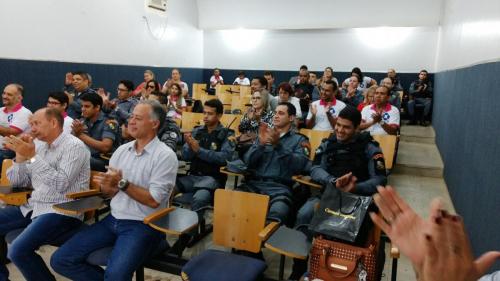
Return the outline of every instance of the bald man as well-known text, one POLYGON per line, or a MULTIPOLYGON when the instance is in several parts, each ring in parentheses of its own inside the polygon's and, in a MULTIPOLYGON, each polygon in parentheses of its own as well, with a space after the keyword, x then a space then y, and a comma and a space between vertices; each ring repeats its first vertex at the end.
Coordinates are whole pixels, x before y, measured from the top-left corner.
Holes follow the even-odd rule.
POLYGON ((18 84, 9 84, 3 89, 2 100, 4 107, 0 107, 0 169, 4 159, 12 159, 15 155, 15 153, 4 146, 4 137, 13 135, 16 136, 28 130, 29 126, 28 120, 33 113, 22 105, 23 91, 23 87, 18 84))

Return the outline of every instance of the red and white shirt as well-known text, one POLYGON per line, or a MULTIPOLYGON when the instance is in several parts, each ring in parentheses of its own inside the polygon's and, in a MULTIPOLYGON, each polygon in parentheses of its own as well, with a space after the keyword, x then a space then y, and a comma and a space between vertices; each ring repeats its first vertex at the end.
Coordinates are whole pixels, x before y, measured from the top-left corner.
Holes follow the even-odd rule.
MULTIPOLYGON (((328 103, 322 100, 313 101, 312 106, 316 106, 317 112, 315 119, 315 123, 312 129, 315 130, 328 131, 333 129, 330 123, 326 114, 329 110, 332 116, 337 117, 341 110, 345 108, 346 104, 343 102, 334 98, 332 102, 330 107, 328 109, 328 103)), ((309 111, 306 119, 308 120, 312 118, 312 113, 309 111)))
MULTIPOLYGON (((20 134, 29 130, 29 117, 33 114, 30 110, 26 108, 19 102, 13 109, 9 111, 6 107, 0 107, 0 126, 12 128, 17 130, 19 135, 20 134)), ((4 137, 0 135, 0 144, 3 145, 3 141, 4 137)))
MULTIPOLYGON (((386 105, 383 109, 382 114, 382 120, 383 122, 392 126, 399 127, 400 121, 400 113, 398 109, 394 105, 393 107, 390 103, 386 103, 386 105)), ((374 104, 365 106, 361 112, 363 122, 373 122, 372 114, 376 114, 376 106, 377 105, 374 104)), ((386 135, 388 134, 382 127, 379 123, 377 123, 364 130, 370 132, 371 135, 386 135)))

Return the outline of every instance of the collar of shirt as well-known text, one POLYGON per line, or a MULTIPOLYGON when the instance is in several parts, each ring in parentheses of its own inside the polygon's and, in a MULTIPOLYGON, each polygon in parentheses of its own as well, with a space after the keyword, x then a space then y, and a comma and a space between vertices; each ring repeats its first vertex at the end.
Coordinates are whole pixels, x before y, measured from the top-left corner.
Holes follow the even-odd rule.
MULTIPOLYGON (((385 112, 387 112, 391 110, 391 106, 389 102, 387 102, 383 110, 385 112)), ((376 105, 374 104, 372 104, 370 108, 375 111, 376 111, 376 105)))
POLYGON ((131 145, 128 147, 128 151, 133 152, 137 155, 135 156, 140 156, 147 152, 150 153, 151 153, 154 148, 160 141, 156 135, 150 142, 146 145, 141 153, 137 153, 136 146, 136 140, 135 140, 129 144, 131 145))
POLYGON ((22 103, 18 103, 13 109, 9 111, 6 106, 5 108, 4 106, 4 113, 11 113, 19 111, 23 106, 22 103))
POLYGON ((95 125, 96 124, 102 121, 104 121, 104 116, 102 112, 99 112, 99 115, 95 122, 92 123, 90 119, 86 118, 85 117, 84 123, 89 129, 95 125))
MULTIPOLYGON (((319 104, 326 107, 328 104, 329 103, 324 100, 320 99, 320 100, 319 104)), ((332 106, 335 106, 336 105, 336 101, 337 101, 335 97, 334 97, 331 103, 332 103, 332 106)))

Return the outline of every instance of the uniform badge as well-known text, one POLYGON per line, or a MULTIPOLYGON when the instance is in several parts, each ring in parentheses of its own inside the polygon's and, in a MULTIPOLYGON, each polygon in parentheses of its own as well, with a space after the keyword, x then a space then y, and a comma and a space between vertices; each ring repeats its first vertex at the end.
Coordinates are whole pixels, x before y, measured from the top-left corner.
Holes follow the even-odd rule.
POLYGON ((375 167, 376 169, 381 171, 385 171, 385 164, 384 157, 382 153, 378 153, 373 156, 373 160, 375 161, 375 167))
POLYGON ((386 111, 383 115, 382 119, 385 121, 388 121, 390 117, 390 116, 386 111))
POLYGON ((175 139, 177 139, 177 134, 174 132, 170 132, 169 134, 170 138, 175 139))
POLYGON ((113 130, 117 129, 116 128, 115 124, 111 122, 107 124, 109 125, 108 126, 113 130))
POLYGON ((210 149, 215 151, 216 149, 217 151, 217 147, 218 148, 216 143, 214 142, 212 142, 210 146, 210 149))

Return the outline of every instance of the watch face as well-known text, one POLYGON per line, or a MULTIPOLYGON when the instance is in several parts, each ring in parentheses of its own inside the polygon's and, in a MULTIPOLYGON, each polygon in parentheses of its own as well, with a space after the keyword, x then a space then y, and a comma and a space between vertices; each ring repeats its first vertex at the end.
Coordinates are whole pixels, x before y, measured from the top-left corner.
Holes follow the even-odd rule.
POLYGON ((118 187, 121 189, 125 187, 127 184, 127 180, 123 179, 121 179, 118 183, 118 187))

